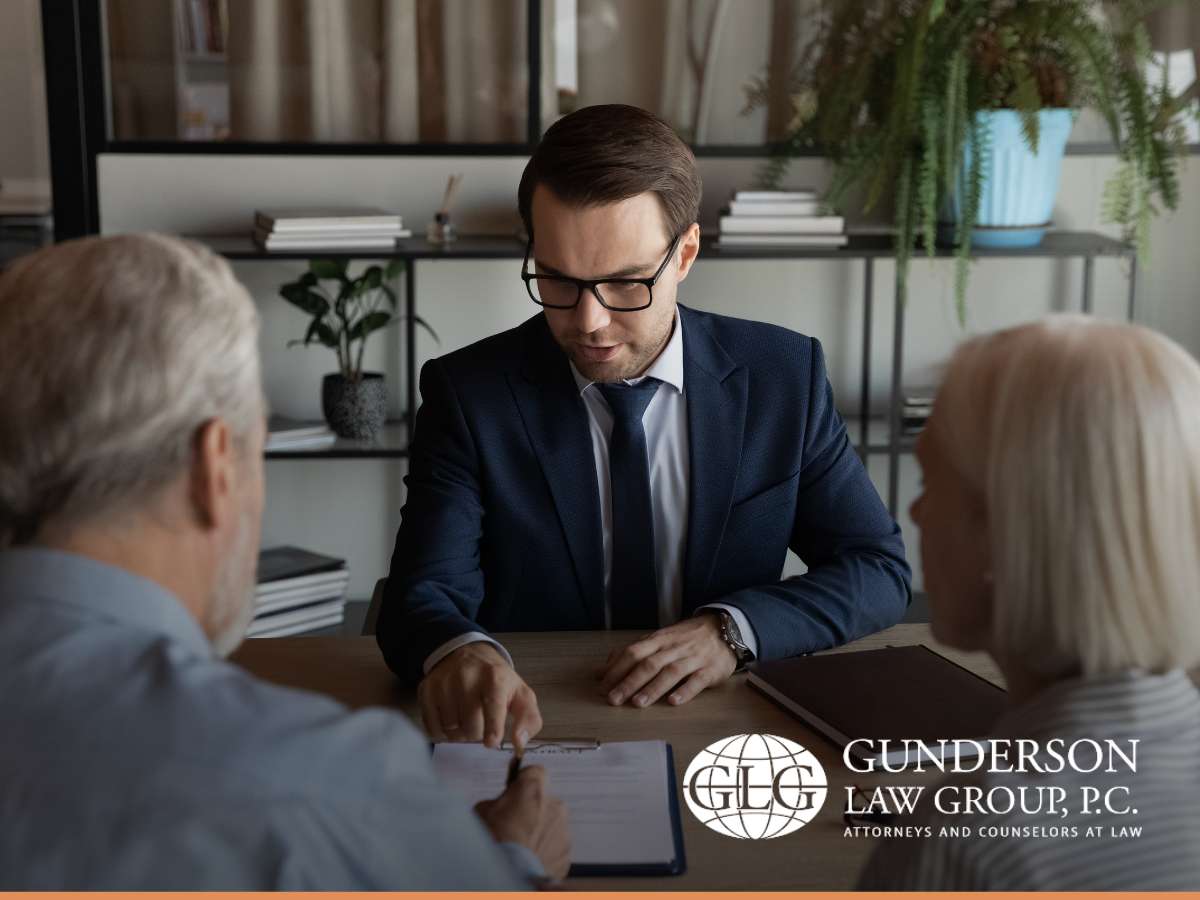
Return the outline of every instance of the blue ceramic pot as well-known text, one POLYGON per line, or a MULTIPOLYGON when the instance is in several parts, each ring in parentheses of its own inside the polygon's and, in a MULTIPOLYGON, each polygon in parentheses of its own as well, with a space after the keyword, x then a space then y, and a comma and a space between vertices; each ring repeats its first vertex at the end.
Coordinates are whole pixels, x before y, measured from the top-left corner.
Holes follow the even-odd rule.
MULTIPOLYGON (((1039 112, 1040 132, 1037 154, 1031 151, 1022 133, 1019 113, 1011 110, 997 110, 978 113, 978 119, 988 136, 988 147, 983 166, 984 181, 976 227, 972 233, 972 244, 977 247, 1007 248, 1037 246, 1048 229, 1058 190, 1063 156, 1076 113, 1068 109, 1048 109, 1039 112)), ((964 148, 964 161, 958 187, 947 203, 944 222, 939 226, 939 241, 953 243, 954 225, 961 214, 967 173, 970 169, 974 148, 969 139, 964 148)))

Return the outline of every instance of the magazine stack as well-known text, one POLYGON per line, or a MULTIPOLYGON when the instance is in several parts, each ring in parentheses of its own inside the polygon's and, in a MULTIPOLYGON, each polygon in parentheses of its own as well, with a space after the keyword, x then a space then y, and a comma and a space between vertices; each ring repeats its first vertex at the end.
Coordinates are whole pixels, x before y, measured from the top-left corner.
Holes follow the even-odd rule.
POLYGON ((717 247, 781 247, 834 248, 844 246, 847 241, 844 218, 830 213, 812 188, 783 191, 739 191, 735 193, 728 207, 722 211, 717 247))
POLYGON ((291 546, 282 546, 261 551, 259 557, 254 619, 247 631, 247 637, 282 637, 340 625, 344 621, 346 596, 349 574, 345 560, 291 546))

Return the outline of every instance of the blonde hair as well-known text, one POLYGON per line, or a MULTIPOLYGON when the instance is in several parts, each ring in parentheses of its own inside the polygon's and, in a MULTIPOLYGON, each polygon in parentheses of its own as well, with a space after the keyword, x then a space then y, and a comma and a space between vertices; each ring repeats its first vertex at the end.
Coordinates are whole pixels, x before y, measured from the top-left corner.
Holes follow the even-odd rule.
POLYGON ((1062 315, 969 341, 953 356, 937 399, 935 436, 955 467, 985 498, 994 581, 993 650, 1019 660, 1033 673, 1044 676, 1095 675, 1134 667, 1156 672, 1200 662, 1200 365, 1171 339, 1142 327, 1105 322, 1077 315, 1062 315))
POLYGON ((144 501, 184 471, 191 458, 197 427, 218 416, 227 422, 242 447, 264 413, 257 347, 258 317, 252 300, 224 260, 198 244, 162 235, 145 234, 81 239, 49 247, 20 260, 0 277, 0 526, 0 546, 30 541, 47 522, 72 523, 144 501))

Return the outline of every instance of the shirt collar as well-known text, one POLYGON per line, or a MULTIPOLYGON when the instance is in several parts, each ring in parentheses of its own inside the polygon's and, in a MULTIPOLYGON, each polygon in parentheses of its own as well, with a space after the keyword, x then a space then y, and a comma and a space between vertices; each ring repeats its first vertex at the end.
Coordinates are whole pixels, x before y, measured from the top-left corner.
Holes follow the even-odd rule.
MULTIPOLYGON (((632 385, 637 384, 646 378, 653 378, 670 385, 681 395, 684 391, 684 351, 682 332, 682 319, 677 308, 671 336, 662 351, 643 375, 633 379, 628 379, 625 383, 632 385)), ((571 372, 581 394, 594 384, 579 372, 571 361, 570 363, 571 372)))
POLYGON ((0 552, 0 598, 5 602, 30 602, 68 607, 87 618, 112 622, 143 631, 160 634, 184 645, 201 656, 212 656, 212 645, 193 616, 174 595, 156 583, 115 566, 108 565, 81 555, 39 547, 20 547, 0 552))

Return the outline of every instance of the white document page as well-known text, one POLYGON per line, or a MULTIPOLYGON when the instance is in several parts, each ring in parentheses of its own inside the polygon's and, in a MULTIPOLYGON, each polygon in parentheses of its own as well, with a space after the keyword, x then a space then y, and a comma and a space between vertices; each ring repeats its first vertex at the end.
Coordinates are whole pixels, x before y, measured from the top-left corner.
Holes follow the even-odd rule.
MULTIPOLYGON (((566 803, 572 840, 571 860, 573 864, 618 865, 671 863, 675 858, 669 790, 666 742, 658 741, 610 743, 587 749, 554 746, 534 747, 525 751, 524 764, 545 767, 550 791, 566 803)), ((493 798, 502 793, 512 753, 508 750, 492 750, 480 744, 441 743, 434 746, 433 764, 440 777, 472 803, 493 798)))

